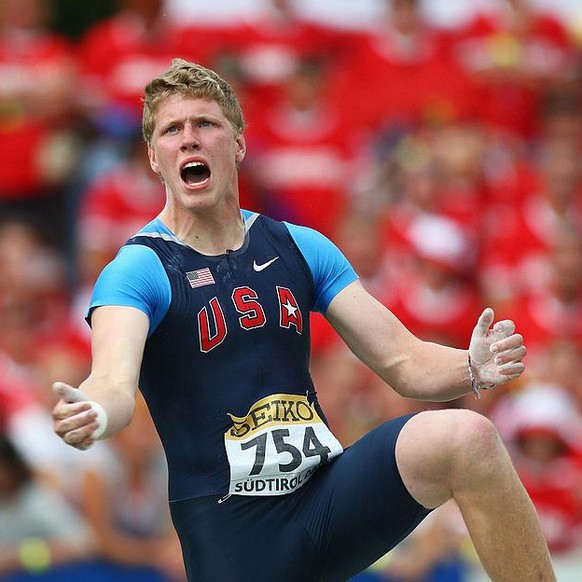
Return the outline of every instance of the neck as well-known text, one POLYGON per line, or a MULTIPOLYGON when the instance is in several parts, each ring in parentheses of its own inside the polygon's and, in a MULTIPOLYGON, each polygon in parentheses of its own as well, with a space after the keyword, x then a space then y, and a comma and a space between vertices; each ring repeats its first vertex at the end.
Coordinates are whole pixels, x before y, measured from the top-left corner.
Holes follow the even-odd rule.
POLYGON ((210 256, 223 254, 230 250, 235 250, 241 247, 244 241, 245 231, 244 223, 238 206, 219 215, 209 215, 205 213, 190 212, 186 217, 176 215, 170 209, 166 208, 160 213, 159 218, 181 241, 201 253, 210 256))

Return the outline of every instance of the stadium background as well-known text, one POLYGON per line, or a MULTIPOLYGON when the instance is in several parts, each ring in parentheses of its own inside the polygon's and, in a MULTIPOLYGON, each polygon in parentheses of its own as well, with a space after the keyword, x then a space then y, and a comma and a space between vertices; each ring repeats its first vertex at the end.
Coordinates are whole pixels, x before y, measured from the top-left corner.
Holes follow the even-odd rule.
MULTIPOLYGON (((164 193, 148 169, 139 132, 139 94, 144 82, 165 68, 174 55, 194 59, 219 70, 236 86, 246 111, 249 152, 240 175, 243 205, 277 217, 313 226, 330 236, 350 258, 366 285, 419 336, 465 347, 480 306, 491 304, 499 317, 515 318, 530 350, 525 377, 478 400, 468 397, 450 404, 478 410, 496 422, 542 519, 561 582, 579 580, 582 569, 582 333, 582 7, 574 0, 425 0, 331 0, 279 2, 264 0, 118 0, 0 0, 0 581, 45 580, 182 581, 179 552, 165 510, 165 465, 142 402, 133 424, 119 436, 84 453, 67 449, 51 431, 51 382, 58 379, 77 385, 89 370, 88 332, 82 318, 94 279, 125 239, 159 211, 164 193)), ((332 427, 345 446, 385 418, 427 407, 396 397, 345 350, 322 318, 313 317, 313 376, 332 427)), ((439 510, 404 544, 357 579, 392 581, 475 581, 483 579, 454 503, 439 510)))

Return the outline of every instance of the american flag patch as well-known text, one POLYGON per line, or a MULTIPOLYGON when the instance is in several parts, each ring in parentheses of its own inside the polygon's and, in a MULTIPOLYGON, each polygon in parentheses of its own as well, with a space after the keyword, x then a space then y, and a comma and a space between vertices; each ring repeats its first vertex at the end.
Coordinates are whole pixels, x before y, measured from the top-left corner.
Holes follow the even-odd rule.
POLYGON ((187 272, 186 275, 190 284, 191 288, 196 288, 208 285, 215 284, 215 281, 211 272, 209 268, 203 268, 196 270, 187 272))

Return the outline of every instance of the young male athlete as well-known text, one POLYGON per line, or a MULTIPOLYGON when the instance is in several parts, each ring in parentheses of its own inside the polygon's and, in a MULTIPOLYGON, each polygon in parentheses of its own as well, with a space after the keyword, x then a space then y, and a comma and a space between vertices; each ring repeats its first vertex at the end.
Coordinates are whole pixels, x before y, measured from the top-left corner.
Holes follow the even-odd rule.
POLYGON ((328 427, 309 374, 309 311, 323 312, 354 353, 401 395, 440 402, 509 381, 523 373, 526 349, 510 320, 493 324, 493 311, 487 308, 477 322, 468 351, 418 340, 385 308, 364 290, 350 264, 331 242, 313 230, 277 221, 239 208, 237 170, 245 155, 242 112, 236 97, 224 79, 196 64, 176 59, 169 70, 146 85, 142 126, 152 168, 166 185, 166 204, 160 215, 131 238, 97 281, 88 316, 92 329, 93 363, 90 375, 77 389, 59 382, 54 387, 61 397, 53 411, 55 432, 68 444, 82 450, 122 429, 131 420, 137 387, 144 393, 168 458, 170 509, 180 539, 189 580, 289 582, 345 581, 372 563, 410 533, 432 509, 453 497, 459 506, 484 566, 493 580, 548 581, 555 579, 537 517, 491 422, 470 410, 428 411, 384 423, 344 451, 328 427))

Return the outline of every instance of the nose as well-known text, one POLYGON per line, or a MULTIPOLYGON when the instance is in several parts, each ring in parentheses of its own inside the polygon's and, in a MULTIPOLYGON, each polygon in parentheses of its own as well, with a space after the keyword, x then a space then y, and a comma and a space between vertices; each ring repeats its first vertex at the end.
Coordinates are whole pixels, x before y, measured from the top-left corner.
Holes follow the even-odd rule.
POLYGON ((189 123, 184 126, 182 133, 182 142, 181 149, 184 150, 192 149, 196 149, 200 146, 200 142, 197 133, 189 123))

